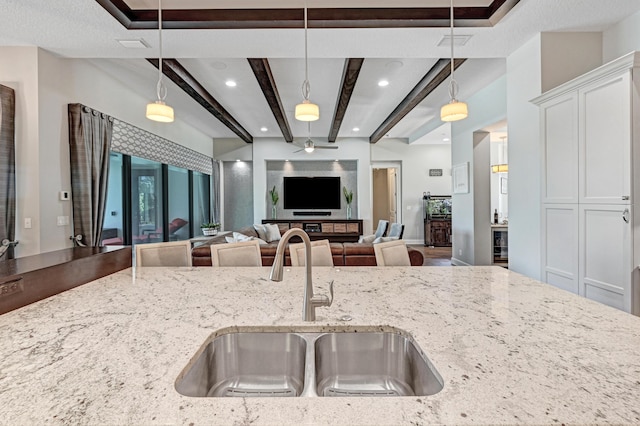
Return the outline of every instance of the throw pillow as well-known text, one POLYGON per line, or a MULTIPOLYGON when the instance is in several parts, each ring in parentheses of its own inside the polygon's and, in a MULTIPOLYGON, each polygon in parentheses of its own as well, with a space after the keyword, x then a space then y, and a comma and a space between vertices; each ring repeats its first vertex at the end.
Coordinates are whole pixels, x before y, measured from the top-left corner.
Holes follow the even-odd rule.
POLYGON ((376 238, 373 242, 373 244, 377 244, 377 243, 393 241, 399 239, 396 237, 378 237, 380 238, 376 238))
POLYGON ((281 238, 281 236, 279 228, 277 224, 267 224, 266 227, 266 238, 263 239, 268 242, 279 241, 281 238))
POLYGON ((254 224, 254 228, 257 233, 259 238, 266 241, 270 241, 267 238, 267 233, 266 226, 268 225, 258 224, 254 224))
POLYGON ((254 239, 254 237, 245 235, 241 233, 237 232, 233 232, 232 236, 230 238, 229 236, 225 237, 225 240, 229 243, 241 242, 245 241, 249 241, 254 239))
POLYGON ((366 243, 368 244, 373 243, 376 238, 374 234, 370 235, 364 236, 361 236, 358 242, 359 243, 366 243))

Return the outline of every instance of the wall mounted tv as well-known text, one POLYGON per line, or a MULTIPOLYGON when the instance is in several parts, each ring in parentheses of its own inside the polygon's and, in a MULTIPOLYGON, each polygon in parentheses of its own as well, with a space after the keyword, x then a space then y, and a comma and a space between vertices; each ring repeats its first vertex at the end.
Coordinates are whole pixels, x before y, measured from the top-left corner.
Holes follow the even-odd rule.
POLYGON ((340 177, 284 177, 284 209, 341 209, 341 196, 340 177))

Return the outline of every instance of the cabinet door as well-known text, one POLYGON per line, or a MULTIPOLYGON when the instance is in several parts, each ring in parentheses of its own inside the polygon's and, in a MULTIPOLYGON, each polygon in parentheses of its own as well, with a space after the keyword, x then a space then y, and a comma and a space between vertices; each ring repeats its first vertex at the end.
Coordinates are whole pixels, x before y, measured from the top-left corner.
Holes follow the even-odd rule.
POLYGON ((633 271, 631 259, 632 239, 631 235, 632 223, 632 215, 629 211, 630 206, 620 205, 607 206, 603 205, 580 205, 580 294, 586 297, 625 311, 631 312, 631 280, 633 271))
POLYGON ((555 98, 542 105, 541 114, 542 127, 541 131, 542 139, 542 203, 578 203, 578 183, 579 179, 578 166, 578 96, 576 91, 568 94, 555 98))
POLYGON ((577 204, 551 204, 544 206, 542 217, 543 240, 542 245, 542 280, 552 285, 579 295, 579 257, 578 253, 579 235, 579 213, 577 204))
POLYGON ((631 193, 631 87, 630 70, 614 77, 599 81, 585 87, 579 91, 580 151, 580 203, 619 204, 629 204, 631 193))

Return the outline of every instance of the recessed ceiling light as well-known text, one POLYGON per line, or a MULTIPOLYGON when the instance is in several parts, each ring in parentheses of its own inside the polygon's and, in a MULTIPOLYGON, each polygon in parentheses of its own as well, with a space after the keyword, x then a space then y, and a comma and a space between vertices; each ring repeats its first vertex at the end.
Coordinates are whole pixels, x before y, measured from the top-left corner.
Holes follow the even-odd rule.
POLYGON ((217 70, 223 70, 227 68, 227 65, 223 62, 216 61, 216 62, 211 63, 211 67, 217 70))
POLYGON ((264 132, 268 131, 268 128, 266 127, 262 127, 261 126, 260 131, 264 132))
POLYGON ((378 86, 383 87, 385 87, 389 85, 389 81, 385 80, 381 80, 378 82, 378 86))
POLYGON ((123 46, 126 48, 137 49, 141 49, 150 48, 150 45, 143 39, 118 39, 117 41, 123 46))
POLYGON ((448 142, 451 140, 448 138, 443 138, 443 142, 448 142))
POLYGON ((357 132, 361 131, 360 130, 360 128, 356 127, 355 126, 352 130, 352 131, 357 132))
POLYGON ((241 162, 241 160, 240 159, 236 159, 236 162, 241 162))
POLYGON ((235 81, 231 80, 227 80, 225 83, 226 86, 231 87, 236 87, 237 85, 237 83, 235 81))
POLYGON ((397 69, 402 67, 403 66, 403 62, 399 60, 394 60, 386 63, 386 67, 390 68, 391 69, 397 69))

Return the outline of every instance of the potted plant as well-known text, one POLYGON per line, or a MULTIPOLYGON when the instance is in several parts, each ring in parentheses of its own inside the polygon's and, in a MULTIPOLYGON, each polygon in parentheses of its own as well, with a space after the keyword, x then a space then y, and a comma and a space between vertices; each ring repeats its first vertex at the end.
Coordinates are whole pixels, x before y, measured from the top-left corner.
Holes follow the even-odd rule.
POLYGON ((272 206, 272 219, 276 219, 277 211, 277 204, 279 200, 279 195, 276 189, 275 184, 272 189, 269 192, 271 198, 272 206))
POLYGON ((346 187, 343 187, 343 193, 345 197, 345 200, 347 204, 347 220, 351 220, 351 204, 353 200, 353 191, 349 190, 348 191, 346 187))
POLYGON ((204 223, 201 225, 201 229, 203 233, 203 235, 208 236, 212 236, 217 235, 217 233, 220 227, 220 223, 214 222, 207 222, 209 223, 204 223))

